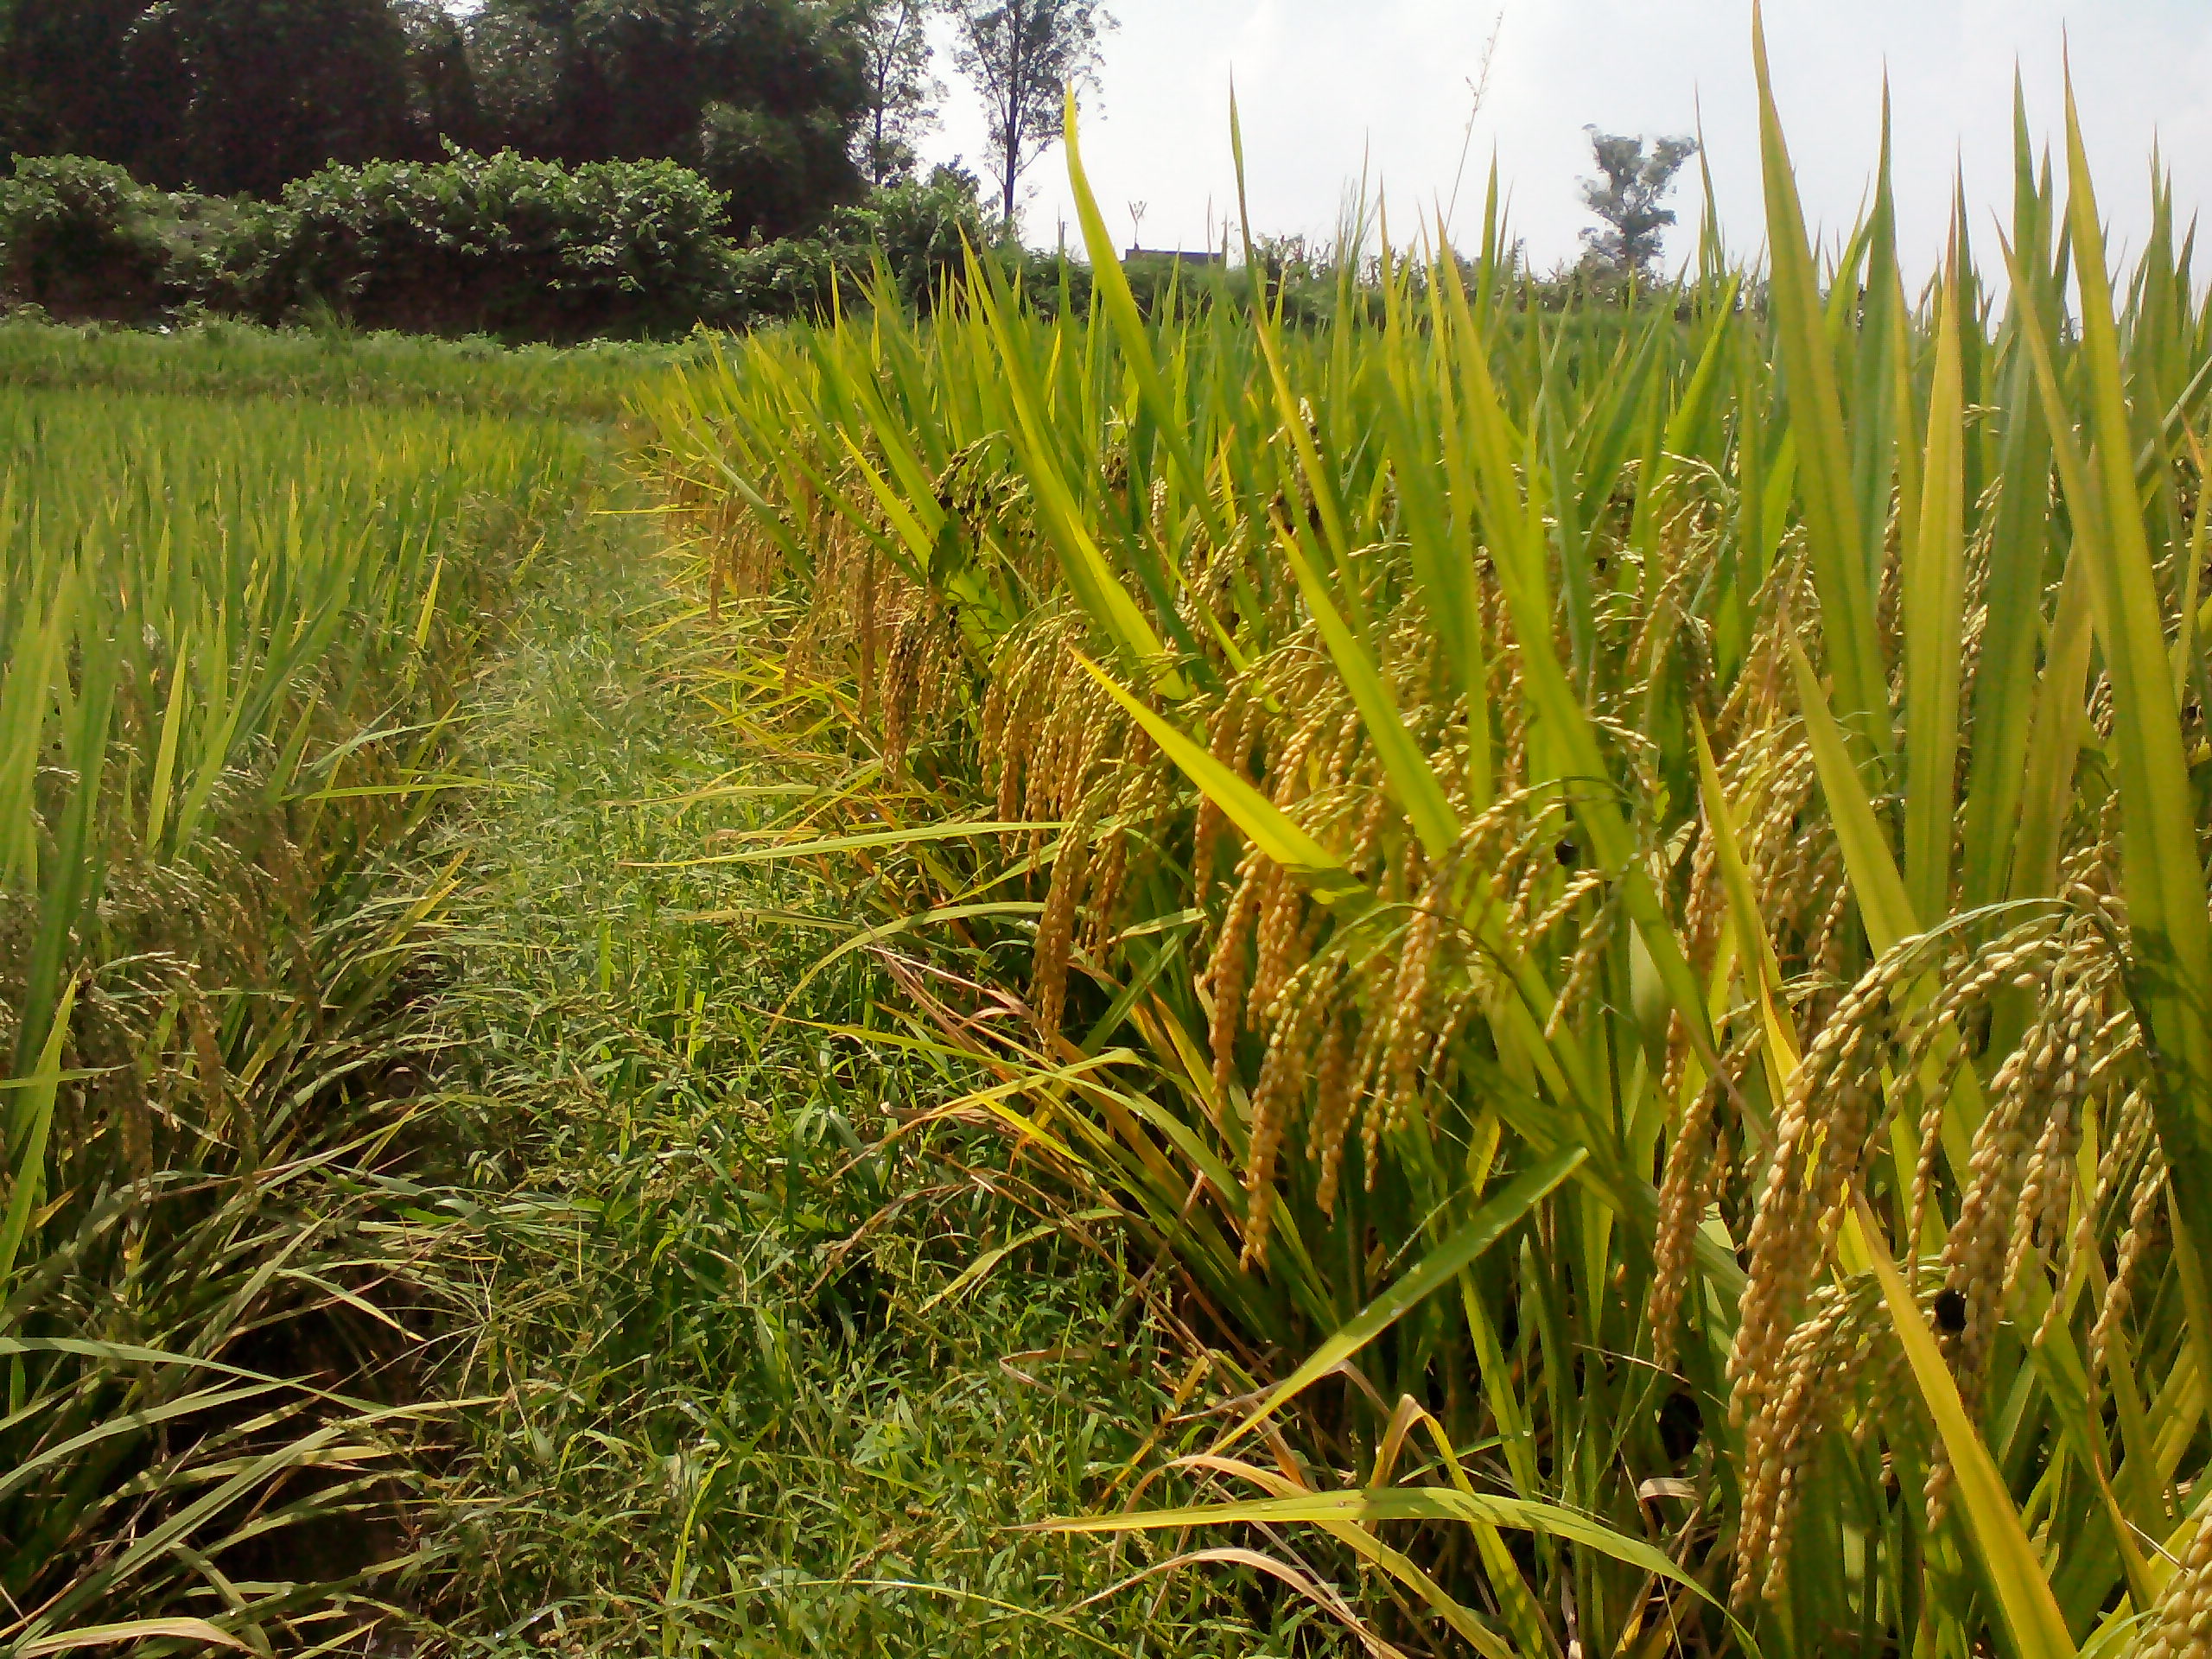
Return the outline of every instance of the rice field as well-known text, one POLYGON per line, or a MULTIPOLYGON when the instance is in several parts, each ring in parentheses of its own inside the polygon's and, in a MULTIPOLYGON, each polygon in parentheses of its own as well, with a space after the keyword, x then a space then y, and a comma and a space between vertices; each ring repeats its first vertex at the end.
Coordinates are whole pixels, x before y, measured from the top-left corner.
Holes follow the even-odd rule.
POLYGON ((2141 254, 2115 268, 2078 124, 2048 156, 2016 111, 2016 192, 2001 233, 1957 219, 1941 270, 1907 280, 1884 154, 1865 220, 1833 245, 1808 229, 1762 64, 1765 255, 1737 260, 1709 208, 1678 283, 1551 309, 1513 257, 1495 185, 1479 245, 1347 261, 1329 304, 1214 275, 1141 306, 1070 145, 1096 297, 1040 317, 982 261, 921 321, 896 305, 670 351, 550 353, 210 328, 176 340, 0 326, 0 1652, 816 1653, 1913 1656, 2165 1659, 2206 1651, 2211 1609, 2212 913, 2209 913, 2212 313, 2163 178, 2141 254))
POLYGON ((0 1421, 0 1649, 29 1654, 130 1637, 302 1652, 361 1624, 324 1580, 372 1581, 397 1538, 388 1502, 423 1407, 406 1384, 410 1273, 438 1230, 410 1220, 394 1185, 428 1059, 408 986, 453 887, 418 856, 424 819, 469 779, 450 772, 452 707, 517 573, 585 488, 588 455, 570 428, 421 406, 276 399, 222 388, 222 372, 180 343, 118 341, 109 352, 200 383, 195 389, 117 391, 46 331, 4 330, 5 347, 79 384, 0 387, 0 1033, 6 1050, 0 1311, 8 1403, 0 1421))
POLYGON ((1103 1615, 1065 1611, 1124 1576, 1090 1541, 1018 1530, 1084 1506, 1098 1472, 1149 1446, 1182 1351, 1127 1331, 1116 1251, 1038 1224, 1055 1199, 954 1125, 874 1146, 885 1101, 918 1114, 949 1092, 953 1067, 817 1029, 880 1024, 881 977, 861 955, 815 972, 848 889, 802 871, 695 865, 691 838, 743 839, 791 799, 841 789, 783 744, 736 757, 691 708, 685 673, 721 652, 664 578, 655 500, 621 466, 620 408, 690 350, 550 353, 211 327, 173 337, 0 325, 7 865, 0 903, 5 1274, 0 1274, 0 1653, 956 1652, 979 1630, 1025 1659, 1155 1642, 1197 1656, 1258 1651, 1302 1621, 1192 1583, 1103 1615))
POLYGON ((2142 256, 2114 271, 2082 134, 2039 156, 2019 113, 2016 199, 2000 238, 1959 223, 1933 281, 1906 284, 1884 160, 1867 217, 1839 247, 1810 237, 1772 101, 1763 115, 1767 261, 1734 264, 1710 218, 1681 284, 1613 309, 1541 310, 1507 260, 1495 199, 1478 254, 1383 256, 1313 328, 1222 286, 1160 318, 1141 314, 1073 162, 1099 296, 1087 315, 1037 318, 985 268, 925 327, 888 308, 735 342, 640 403, 702 607, 732 640, 700 692, 742 746, 772 735, 847 758, 855 783, 720 856, 849 863, 874 924, 841 946, 885 963, 909 1043, 974 1069, 938 1118, 996 1126, 1014 1156, 1127 1229, 1141 1303, 1194 1357, 1173 1421, 1203 1431, 1169 1469, 1205 1496, 1164 1502, 1144 1470, 1065 1528, 1170 1541, 1147 1573, 1259 1573, 1378 1654, 2201 1653, 2211 1599, 2204 1238, 2212 1236, 2212 921, 2207 921, 2207 304, 2163 181, 2142 256))

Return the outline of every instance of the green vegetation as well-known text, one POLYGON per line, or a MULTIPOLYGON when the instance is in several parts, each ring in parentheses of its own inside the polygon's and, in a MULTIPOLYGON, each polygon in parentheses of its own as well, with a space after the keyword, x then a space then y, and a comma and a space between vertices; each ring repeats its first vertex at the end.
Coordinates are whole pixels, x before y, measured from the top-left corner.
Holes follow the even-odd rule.
POLYGON ((981 270, 958 315, 759 335, 654 396, 668 487, 694 505, 702 585, 787 608, 791 693, 883 786, 794 836, 899 873, 886 933, 940 939, 948 966, 906 986, 908 1028, 997 1079, 970 1096, 1182 1275, 1190 1319, 1249 1392, 1186 1472, 1217 1484, 1210 1503, 1073 1521, 1086 1530, 1232 1529, 1317 1600, 1402 1643, 1500 1653, 2183 1652, 2200 1640, 2212 1541, 2202 1508, 2209 1047, 2202 432, 2212 328, 2161 185, 2153 237, 2115 299, 2079 135, 2053 181, 2021 137, 2009 282, 1993 302, 1964 244, 1916 306, 1900 279, 1887 176, 1838 265, 1815 264, 1772 106, 1764 128, 1771 266, 1755 308, 1709 226, 1696 279, 1655 302, 1550 317, 1514 291, 1494 212, 1480 261, 1396 265, 1318 333, 1231 303, 1147 321, 1120 281, 1096 205, 1082 201, 1101 303, 1044 320, 981 270), (1354 1610, 1303 1576, 1307 1548, 1365 1566, 1354 1610))
POLYGON ((451 787, 451 699, 503 606, 506 584, 582 488, 589 457, 567 426, 418 405, 350 405, 9 385, 0 394, 10 469, 0 493, 0 998, 8 1052, 0 1319, 9 1407, 0 1423, 0 1570, 12 1643, 129 1614, 223 1618, 261 1643, 342 1636, 345 1606, 312 1584, 376 1567, 391 1531, 341 1525, 348 1511, 378 1513, 418 1413, 406 1378, 413 1268, 433 1242, 389 1179, 414 1136, 426 1056, 410 978, 452 885, 419 857, 422 824, 451 787))
POLYGON ((1122 1238, 972 1121, 920 1122, 968 1084, 960 1062, 870 1046, 889 970, 863 955, 810 981, 815 955, 852 926, 842 886, 810 869, 696 864, 699 839, 721 846, 843 798, 842 762, 779 747, 734 760, 699 696, 729 706, 726 639, 659 584, 658 517, 614 466, 609 410, 687 353, 604 346, 577 353, 207 327, 173 339, 15 324, 0 329, 0 398, 11 435, 9 647, 0 664, 14 785, 5 925, 10 1179, 0 1192, 16 1243, 1 1329, 0 1554, 15 1605, 0 1651, 125 1624, 143 1652, 200 1651, 218 1636, 286 1653, 387 1624, 429 1650, 958 1650, 976 1630, 1011 1654, 1288 1651, 1301 1614, 1225 1603, 1205 1584, 1074 1613, 1144 1561, 1014 1528, 1071 1512, 1201 1427, 1160 1427, 1190 1362, 1173 1327, 1129 1308, 1122 1238))
POLYGON ((957 62, 978 94, 985 114, 987 164, 999 188, 1000 221, 1011 227, 1016 220, 1018 185, 1027 169, 1065 134, 1064 113, 1077 90, 1096 87, 1100 34, 1116 24, 1099 0, 940 0, 955 31, 957 62))
POLYGON ((436 1392, 499 1402, 468 1415, 461 1454, 440 1474, 420 1539, 437 1550, 413 1598, 424 1615, 480 1651, 1082 1655, 1105 1651, 1246 1656, 1291 1650, 1200 1581, 1076 1611, 1130 1571, 1084 1540, 1020 1535, 1016 1527, 1088 1509, 1147 1446, 1190 1358, 1156 1319, 1128 1317, 1122 1244, 1044 1170, 1009 1165, 987 1128, 929 1114, 961 1093, 970 1067, 869 1037, 887 973, 859 952, 807 980, 826 943, 853 935, 848 887, 812 867, 718 861, 867 788, 842 759, 778 743, 733 750, 701 696, 768 708, 781 673, 745 651, 734 679, 725 638, 668 593, 634 518, 609 518, 546 572, 515 618, 516 649, 472 697, 462 766, 486 786, 438 839, 463 858, 437 1004, 457 1170, 450 1204, 473 1217, 442 1268, 443 1300, 458 1313, 436 1392))
POLYGON ((452 342, 393 334, 359 334, 340 329, 282 331, 213 319, 168 335, 85 325, 61 328, 19 318, 0 325, 0 380, 15 388, 94 388, 180 397, 300 399, 344 404, 435 404, 453 410, 565 418, 611 426, 621 417, 643 380, 705 353, 698 345, 655 346, 605 342, 566 350, 535 345, 510 348, 484 338, 452 342))
POLYGON ((772 238, 807 229, 835 205, 860 196, 859 130, 888 94, 895 105, 902 78, 873 73, 869 27, 881 0, 662 0, 649 8, 595 0, 499 0, 452 8, 431 0, 73 0, 0 5, 0 156, 79 155, 119 164, 147 184, 269 200, 328 164, 437 161, 447 144, 575 166, 607 162, 671 162, 700 174, 729 204, 734 232, 772 238))
MULTIPOLYGON (((699 323, 729 328, 823 311, 858 296, 880 259, 911 302, 928 303, 969 244, 993 242, 973 177, 956 165, 922 173, 912 139, 934 120, 927 23, 943 0, 664 0, 646 8, 588 0, 71 0, 63 5, 0 4, 0 310, 29 305, 66 320, 175 324, 210 315, 276 325, 335 318, 347 326, 540 340, 681 335, 699 323)), ((978 75, 1010 53, 1022 73, 1023 166, 1058 130, 1033 106, 1087 60, 1094 23, 1089 4, 1022 9, 1013 31, 972 18, 978 75)), ((1000 257, 1014 270, 1032 263, 1010 238, 1000 257)))
MULTIPOLYGON (((724 233, 726 202, 696 175, 668 162, 601 162, 569 168, 505 152, 489 157, 456 151, 442 161, 327 167, 270 202, 151 190, 112 165, 72 157, 23 159, 0 185, 0 304, 71 320, 181 327, 211 320, 495 337, 512 342, 682 336, 702 323, 734 328, 863 303, 880 267, 904 303, 926 311, 970 249, 988 244, 974 181, 951 168, 878 189, 861 204, 836 207, 813 235, 742 245, 724 233)), ((986 255, 1046 304, 1058 302, 1064 283, 1086 299, 1089 273, 1060 257, 1033 255, 1008 243, 986 255)))
MULTIPOLYGON (((111 163, 68 157, 23 159, 0 185, 0 298, 60 317, 143 325, 223 319, 548 340, 683 335, 700 323, 735 325, 828 312, 840 293, 852 304, 880 263, 909 300, 925 304, 983 232, 972 181, 950 170, 880 190, 865 205, 836 210, 817 236, 742 246, 723 233, 723 196, 671 162, 601 162, 572 169, 512 155, 451 155, 442 161, 329 167, 286 188, 281 201, 248 201, 147 189, 111 163)), ((1012 270, 1039 263, 1009 247, 996 255, 1012 270)))
POLYGON ((1631 281, 1648 289, 1664 281, 1660 268, 1662 234, 1677 221, 1674 212, 1659 205, 1669 192, 1679 170, 1699 149, 1694 139, 1663 137, 1649 143, 1631 137, 1600 133, 1592 129, 1589 136, 1600 176, 1581 181, 1582 202, 1602 226, 1586 230, 1580 272, 1599 292, 1611 291, 1631 281))
POLYGON ((942 16, 957 35, 958 65, 988 110, 988 163, 1005 223, 1014 219, 1018 179, 1058 137, 1062 91, 1094 76, 1098 33, 1112 24, 1096 0, 663 0, 649 6, 600 0, 84 0, 39 6, 0 4, 0 158, 78 156, 109 162, 162 189, 272 200, 326 167, 435 162, 450 149, 504 153, 570 169, 609 162, 670 162, 704 180, 740 242, 805 236, 837 208, 918 177, 914 138, 935 122, 930 22, 942 16))
POLYGON ((0 327, 0 992, 10 1065, 0 1096, 0 1644, 54 1652, 126 1620, 142 1651, 398 1644, 437 1653, 1372 1654, 2178 1658, 2211 1617, 2212 1081, 2208 428, 2212 319, 2161 181, 2145 251, 2114 279, 2081 137, 2039 163, 2021 116, 2005 282, 1985 281, 1962 227, 1916 300, 1900 271, 1887 170, 1840 257, 1815 258, 1771 102, 1762 111, 1770 265, 1732 264, 1709 210, 1693 276, 1603 303, 1529 281, 1492 205, 1478 254, 1313 271, 1282 248, 1135 293, 1076 168, 1095 289, 977 257, 949 284, 871 269, 864 307, 745 338, 575 353, 213 325, 170 338, 0 327))

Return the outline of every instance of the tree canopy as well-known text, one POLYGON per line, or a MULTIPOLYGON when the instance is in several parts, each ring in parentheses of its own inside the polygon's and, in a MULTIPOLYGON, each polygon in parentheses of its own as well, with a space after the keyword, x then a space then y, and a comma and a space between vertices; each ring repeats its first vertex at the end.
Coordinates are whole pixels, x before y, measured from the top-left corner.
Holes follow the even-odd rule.
POLYGON ((941 8, 938 0, 859 0, 849 13, 854 36, 861 50, 865 88, 863 124, 857 149, 861 167, 872 185, 881 187, 913 172, 916 158, 912 139, 933 122, 931 105, 944 91, 931 72, 931 48, 926 34, 929 17, 941 8))
POLYGON ((988 130, 988 162, 1000 190, 1002 219, 1010 226, 1014 218, 1018 182, 1031 164, 1063 134, 1065 92, 1095 82, 1100 34, 1115 25, 1100 0, 946 0, 957 28, 958 64, 985 105, 988 130))
MULTIPOLYGON (((902 139, 922 102, 911 45, 883 71, 870 46, 889 0, 489 0, 468 12, 431 0, 0 0, 0 146, 22 154, 80 154, 123 163, 146 181, 224 194, 270 194, 327 162, 436 157, 443 143, 566 162, 670 158, 696 168, 728 197, 734 226, 772 236, 800 226, 861 193, 867 142, 902 139)), ((879 180, 898 170, 889 151, 866 169, 879 180)))
POLYGON ((1593 127, 1587 130, 1601 177, 1580 181, 1583 202, 1602 224, 1583 231, 1586 270, 1604 283, 1649 282, 1656 279, 1662 232, 1677 222, 1675 212, 1661 206, 1681 168, 1699 149, 1695 140, 1681 136, 1652 139, 1601 133, 1593 127))

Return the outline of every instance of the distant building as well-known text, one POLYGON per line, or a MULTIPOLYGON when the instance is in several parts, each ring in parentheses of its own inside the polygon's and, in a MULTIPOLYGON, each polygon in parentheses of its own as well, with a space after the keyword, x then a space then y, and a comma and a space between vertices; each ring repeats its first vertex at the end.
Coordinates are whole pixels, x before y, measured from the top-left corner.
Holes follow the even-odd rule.
POLYGON ((1154 250, 1132 247, 1126 251, 1123 260, 1124 266, 1142 262, 1166 262, 1207 267, 1226 266, 1228 255, 1222 251, 1192 251, 1176 250, 1154 250))

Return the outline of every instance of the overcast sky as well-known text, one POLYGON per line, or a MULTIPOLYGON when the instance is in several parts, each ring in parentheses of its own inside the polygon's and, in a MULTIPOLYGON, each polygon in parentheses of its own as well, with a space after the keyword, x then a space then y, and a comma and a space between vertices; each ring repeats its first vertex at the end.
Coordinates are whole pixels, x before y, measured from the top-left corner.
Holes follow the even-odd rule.
MULTIPOLYGON (((1236 203, 1226 117, 1232 75, 1242 113, 1255 231, 1327 234, 1363 169, 1387 188, 1397 241, 1451 194, 1485 41, 1498 32, 1457 219, 1471 234, 1479 226, 1483 183, 1493 149, 1512 199, 1513 223, 1539 267, 1573 255, 1584 224, 1574 184, 1591 167, 1585 124, 1638 134, 1691 131, 1700 110, 1724 223, 1732 243, 1750 252, 1763 235, 1747 0, 1109 0, 1122 24, 1106 41, 1101 90, 1083 130, 1093 183, 1117 238, 1130 238, 1129 200, 1144 200, 1143 244, 1196 248, 1218 239, 1236 203)), ((1908 262, 1923 269, 1939 251, 1955 162, 1962 163, 1979 228, 2009 195, 2012 75, 2018 63, 2039 133, 2059 122, 2062 54, 2069 28, 2075 79, 2101 203, 2117 238, 2139 243, 2151 147, 2162 141, 2184 219, 2212 196, 2212 0, 1770 0, 1766 20, 1777 92, 1809 215, 1835 230, 1855 217, 1878 148, 1881 79, 1886 67, 1894 98, 1899 207, 1908 262)), ((1076 238, 1063 150, 1054 149, 1029 173, 1023 225, 1029 241, 1050 245, 1064 219, 1076 238)), ((976 107, 943 54, 938 69, 952 87, 944 126, 922 144, 931 161, 982 154, 976 107)), ((1695 225, 1694 175, 1686 175, 1683 220, 1695 225)), ((1688 230, 1677 232, 1669 252, 1694 247, 1688 230)))

